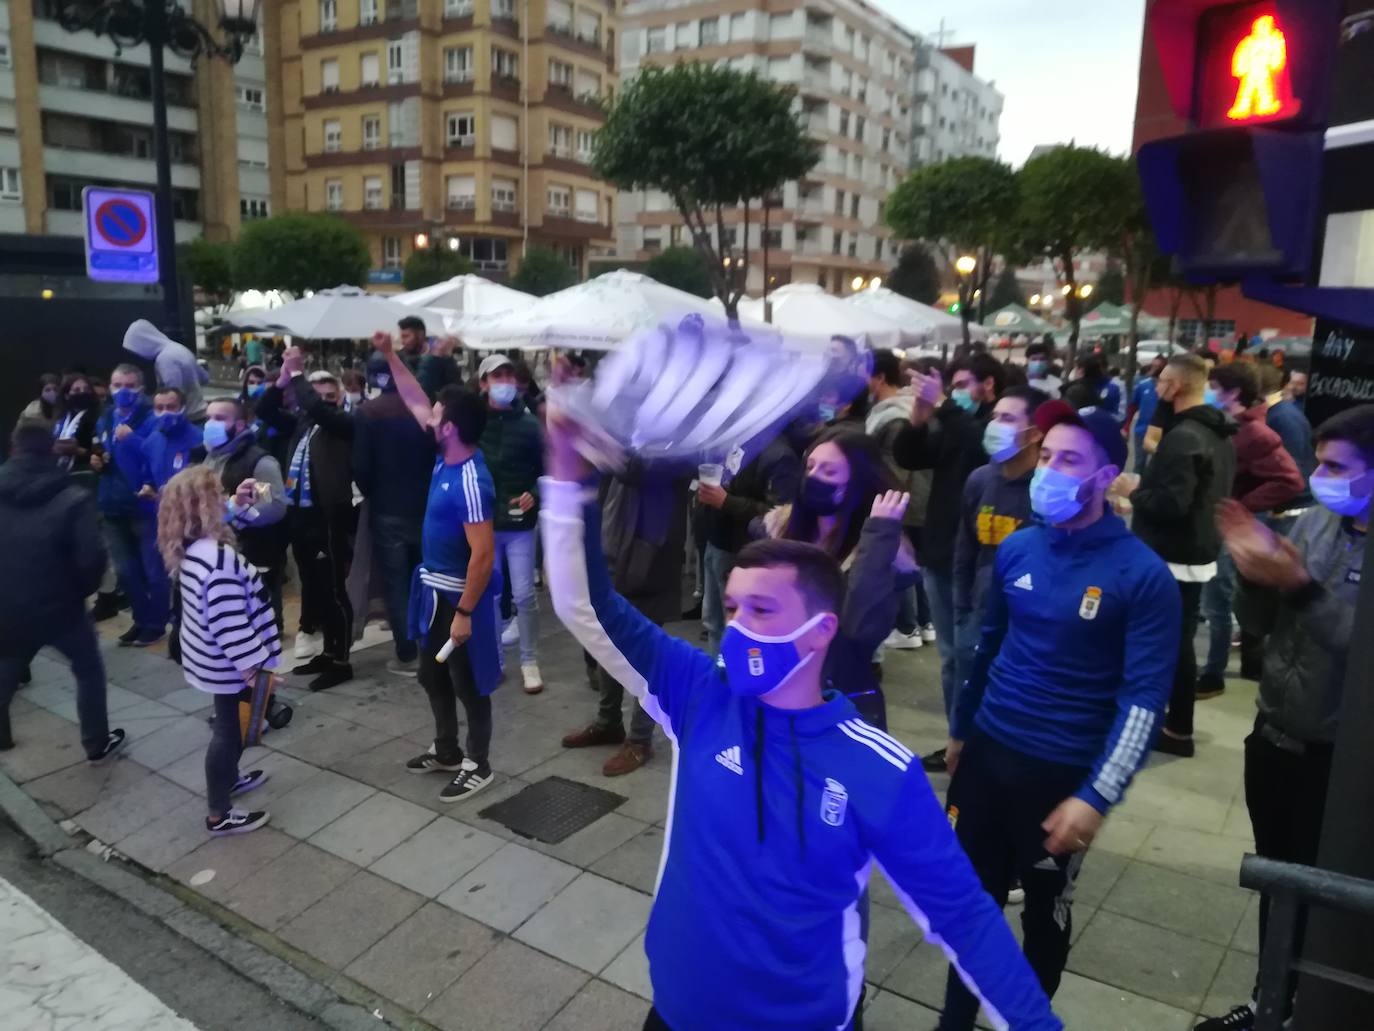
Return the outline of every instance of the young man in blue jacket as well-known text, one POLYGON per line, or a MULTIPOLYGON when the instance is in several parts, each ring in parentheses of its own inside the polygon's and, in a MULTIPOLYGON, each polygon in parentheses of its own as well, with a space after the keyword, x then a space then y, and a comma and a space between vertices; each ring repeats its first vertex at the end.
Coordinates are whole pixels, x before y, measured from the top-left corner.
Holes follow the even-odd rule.
POLYGON ((147 646, 164 637, 170 613, 169 580, 157 544, 156 513, 149 514, 138 493, 147 481, 143 445, 155 425, 151 406, 143 392, 143 373, 136 365, 117 365, 110 378, 110 403, 96 424, 91 467, 100 477, 97 496, 107 543, 121 588, 129 600, 134 624, 118 639, 121 645, 147 646))
MULTIPOLYGON (((1084 856, 1110 807, 1120 801, 1132 776, 1147 756, 1170 692, 1181 622, 1177 589, 1167 566, 1106 507, 1105 494, 1127 460, 1127 449, 1115 417, 1097 407, 1077 411, 1058 399, 1039 406, 1034 423, 1045 436, 1029 496, 1038 521, 1006 538, 997 550, 978 649, 955 709, 947 755, 953 776, 947 796, 949 820, 988 893, 1000 904, 1017 876, 1026 894, 1023 921, 1025 954, 1047 994, 1057 989, 1069 951, 1073 886, 1084 856)), ((979 1004, 951 969, 940 1031, 972 1031, 979 1004)))
POLYGON ((145 500, 146 510, 156 516, 158 491, 177 473, 195 463, 192 453, 203 447, 203 428, 190 421, 185 411, 185 397, 178 388, 165 388, 156 393, 153 400, 154 427, 142 442, 145 478, 139 497, 145 500))
MULTIPOLYGON (((841 692, 822 690, 824 652, 837 631, 842 579, 837 563, 818 548, 792 541, 757 542, 742 548, 726 584, 725 605, 730 620, 721 639, 720 662, 664 632, 613 591, 600 546, 599 514, 572 426, 550 405, 547 471, 541 491, 544 548, 555 611, 585 649, 639 699, 673 744, 673 793, 657 891, 645 941, 655 1001, 645 1028, 676 1031, 812 1031, 853 1028, 860 1011, 865 950, 863 894, 873 867, 881 869, 928 938, 944 947, 986 1001, 994 1027, 1036 1031, 1061 1028, 1000 914, 978 884, 912 751, 867 724, 841 692)), ((900 520, 907 497, 891 492, 875 501, 872 518, 900 520)))

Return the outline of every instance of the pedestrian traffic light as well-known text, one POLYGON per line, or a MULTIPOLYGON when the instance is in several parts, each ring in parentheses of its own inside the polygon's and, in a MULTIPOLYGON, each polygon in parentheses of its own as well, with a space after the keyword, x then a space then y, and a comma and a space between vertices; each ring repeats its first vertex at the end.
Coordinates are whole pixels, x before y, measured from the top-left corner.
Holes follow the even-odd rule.
POLYGON ((948 312, 951 314, 958 314, 962 308, 961 303, 956 301, 948 307, 948 312))
POLYGON ((1302 278, 1310 271, 1320 195, 1325 122, 1329 106, 1343 0, 1156 0, 1146 16, 1173 109, 1190 126, 1186 134, 1145 144, 1136 156, 1146 199, 1161 249, 1176 256, 1180 271, 1197 280, 1232 280, 1261 275, 1282 279, 1302 278))

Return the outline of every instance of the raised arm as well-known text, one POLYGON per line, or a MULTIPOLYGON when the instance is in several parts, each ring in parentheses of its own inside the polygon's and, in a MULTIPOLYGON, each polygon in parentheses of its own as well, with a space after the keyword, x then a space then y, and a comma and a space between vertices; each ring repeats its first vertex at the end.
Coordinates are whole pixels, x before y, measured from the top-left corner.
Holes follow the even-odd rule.
POLYGON ((372 339, 374 347, 385 357, 400 397, 422 428, 428 431, 433 423, 433 405, 424 389, 396 351, 391 336, 383 332, 376 332, 372 339))

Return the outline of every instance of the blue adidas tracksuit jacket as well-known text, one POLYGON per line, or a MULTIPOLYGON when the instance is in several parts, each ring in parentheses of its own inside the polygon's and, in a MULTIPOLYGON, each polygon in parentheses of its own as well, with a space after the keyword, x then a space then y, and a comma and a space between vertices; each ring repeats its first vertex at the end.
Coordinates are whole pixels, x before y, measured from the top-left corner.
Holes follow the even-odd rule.
POLYGON ((99 511, 106 517, 130 517, 145 511, 142 500, 135 496, 148 479, 142 446, 156 424, 151 405, 147 398, 141 396, 128 413, 121 415, 111 402, 100 415, 95 431, 95 441, 104 448, 106 464, 98 484, 97 498, 99 511), (120 439, 116 436, 117 427, 126 423, 133 432, 120 439))
POLYGON ((1166 564, 1110 511, 1091 526, 1070 533, 1038 522, 1014 532, 998 548, 984 616, 982 634, 969 679, 959 691, 950 732, 956 740, 966 740, 975 727, 1008 747, 1034 757, 1091 770, 1076 795, 1102 812, 1119 802, 1131 778, 1147 756, 1169 697, 1179 649, 1181 617, 1178 587, 1166 564))
POLYGON ((559 617, 604 668, 639 698, 673 743, 672 788, 662 864, 646 941, 656 1009, 673 1031, 818 1031, 849 1028, 862 987, 865 947, 861 899, 873 867, 880 867, 928 938, 954 956, 966 978, 984 999, 996 1027, 1044 1031, 1061 1028, 997 906, 983 891, 914 755, 898 741, 864 723, 844 695, 831 691, 817 708, 786 712, 731 693, 711 657, 659 629, 613 591, 600 546, 599 514, 581 484, 541 480, 542 523, 551 592, 559 617))

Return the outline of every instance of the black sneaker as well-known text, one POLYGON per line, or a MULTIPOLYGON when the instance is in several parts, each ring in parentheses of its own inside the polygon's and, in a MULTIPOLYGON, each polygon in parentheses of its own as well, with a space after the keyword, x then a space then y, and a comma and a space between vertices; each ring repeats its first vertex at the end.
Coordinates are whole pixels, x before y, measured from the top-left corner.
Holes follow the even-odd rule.
POLYGON ((106 742, 96 753, 88 755, 88 762, 92 764, 98 763, 106 759, 120 749, 126 741, 126 735, 124 729, 116 729, 109 732, 106 742))
POLYGON ((492 783, 494 776, 489 767, 480 767, 472 760, 464 759, 460 773, 440 792, 439 799, 443 802, 458 802, 466 799, 492 783))
POLYGON ((921 758, 922 767, 925 771, 935 773, 947 773, 946 748, 942 748, 921 758))
POLYGON ((268 773, 262 770, 254 770, 245 774, 241 774, 236 781, 230 792, 231 796, 250 792, 263 784, 268 778, 268 773))
POLYGON ((107 620, 114 617, 125 606, 121 604, 121 597, 115 593, 99 593, 91 611, 92 619, 97 622, 107 620))
POLYGON ((347 663, 340 663, 330 660, 327 668, 308 684, 309 691, 314 692, 324 691, 347 682, 353 679, 353 671, 351 665, 347 663))
POLYGON ((122 634, 117 637, 118 647, 126 647, 134 645, 142 633, 142 630, 137 625, 133 625, 122 634))
POLYGON ((255 830, 266 824, 269 819, 269 813, 265 811, 246 812, 231 808, 229 812, 216 822, 206 817, 206 829, 212 836, 220 836, 245 833, 255 830))
POLYGON ((1192 737, 1178 737, 1170 735, 1161 730, 1154 743, 1153 750, 1167 754, 1186 758, 1195 756, 1195 743, 1192 737))
POLYGON ((322 653, 302 664, 293 667, 292 675, 310 675, 323 673, 329 670, 336 664, 334 659, 322 653))
POLYGON ((442 760, 436 754, 432 745, 430 750, 406 762, 405 769, 411 774, 421 774, 433 772, 457 772, 463 769, 462 759, 452 760, 442 760))
POLYGON ((1248 1031, 1254 1027, 1256 1019, 1255 1011, 1248 1004, 1235 1007, 1225 1015, 1205 1019, 1194 1027, 1194 1031, 1248 1031))
POLYGON ((1206 700, 1218 697, 1225 693, 1226 687, 1223 675, 1212 673, 1201 673, 1198 678, 1195 693, 1196 700, 1206 700))
POLYGON ((139 632, 133 644, 136 648, 145 648, 163 639, 166 634, 165 629, 146 629, 139 632))

